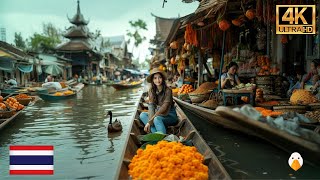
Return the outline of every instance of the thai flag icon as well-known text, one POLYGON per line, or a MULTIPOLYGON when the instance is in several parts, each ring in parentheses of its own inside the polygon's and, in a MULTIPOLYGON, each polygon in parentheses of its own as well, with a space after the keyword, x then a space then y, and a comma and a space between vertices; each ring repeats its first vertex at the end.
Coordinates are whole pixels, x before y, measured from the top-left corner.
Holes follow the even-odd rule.
POLYGON ((35 145, 37 146, 10 146, 10 175, 53 175, 54 173, 54 146, 43 146, 39 145, 39 146, 35 145))

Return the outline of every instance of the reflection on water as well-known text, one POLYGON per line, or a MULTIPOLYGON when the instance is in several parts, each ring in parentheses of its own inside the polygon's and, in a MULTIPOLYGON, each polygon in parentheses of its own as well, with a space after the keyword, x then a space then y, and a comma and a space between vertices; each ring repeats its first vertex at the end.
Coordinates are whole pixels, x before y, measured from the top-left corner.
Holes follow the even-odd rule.
MULTIPOLYGON (((57 102, 51 102, 39 101, 26 112, 22 114, 4 129, 0 133, 0 155, 1 159, 0 168, 0 179, 7 178, 22 178, 8 175, 9 155, 8 145, 54 145, 54 168, 55 172, 54 176, 45 177, 51 179, 89 179, 93 178, 102 179, 113 179, 119 162, 121 153, 124 147, 124 142, 126 138, 131 120, 135 109, 135 105, 139 99, 141 92, 141 88, 121 91, 116 91, 114 88, 105 86, 87 86, 78 94, 76 98, 57 102), (112 134, 108 134, 107 127, 109 120, 106 116, 106 112, 110 110, 113 112, 113 118, 120 120, 123 126, 123 131, 112 134)), ((44 177, 30 177, 29 179, 43 179, 44 177)))
POLYGON ((208 144, 226 169, 232 178, 237 179, 293 179, 297 178, 304 179, 320 179, 320 167, 309 164, 305 161, 302 168, 297 171, 292 170, 288 165, 288 160, 291 154, 287 153, 260 139, 220 127, 201 119, 189 111, 184 109, 185 113, 190 119, 208 144))

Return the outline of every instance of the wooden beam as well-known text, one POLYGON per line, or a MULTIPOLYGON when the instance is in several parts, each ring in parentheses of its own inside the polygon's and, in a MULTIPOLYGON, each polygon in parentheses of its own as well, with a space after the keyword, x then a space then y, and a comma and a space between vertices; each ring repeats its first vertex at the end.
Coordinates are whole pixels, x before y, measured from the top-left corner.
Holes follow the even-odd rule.
POLYGON ((199 65, 198 70, 198 87, 202 84, 203 80, 203 64, 201 52, 201 48, 199 46, 198 51, 198 67, 199 65))
POLYGON ((226 33, 224 30, 223 35, 223 41, 222 45, 221 58, 220 63, 219 78, 218 91, 220 91, 221 87, 221 79, 222 71, 224 64, 224 51, 225 45, 226 33))

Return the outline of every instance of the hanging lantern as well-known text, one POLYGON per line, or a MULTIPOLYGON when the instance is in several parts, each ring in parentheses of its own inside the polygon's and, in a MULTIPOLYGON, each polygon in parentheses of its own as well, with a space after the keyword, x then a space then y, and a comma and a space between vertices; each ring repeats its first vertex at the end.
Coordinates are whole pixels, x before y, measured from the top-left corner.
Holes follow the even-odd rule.
POLYGON ((228 28, 229 30, 230 24, 227 20, 221 20, 219 23, 219 27, 222 31, 226 31, 228 28))
POLYGON ((254 19, 256 16, 255 14, 255 10, 253 9, 249 9, 248 11, 247 9, 245 16, 246 14, 246 17, 250 20, 254 19))

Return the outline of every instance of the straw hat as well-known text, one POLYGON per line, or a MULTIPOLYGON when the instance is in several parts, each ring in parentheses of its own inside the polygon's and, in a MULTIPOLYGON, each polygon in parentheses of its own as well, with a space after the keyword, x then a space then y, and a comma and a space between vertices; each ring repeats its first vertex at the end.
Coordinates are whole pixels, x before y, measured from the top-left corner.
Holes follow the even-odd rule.
POLYGON ((152 82, 152 79, 151 79, 153 75, 154 74, 158 73, 162 74, 162 75, 165 81, 167 77, 166 73, 158 68, 153 68, 150 72, 150 74, 147 78, 147 82, 150 83, 152 82))

